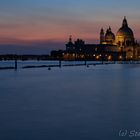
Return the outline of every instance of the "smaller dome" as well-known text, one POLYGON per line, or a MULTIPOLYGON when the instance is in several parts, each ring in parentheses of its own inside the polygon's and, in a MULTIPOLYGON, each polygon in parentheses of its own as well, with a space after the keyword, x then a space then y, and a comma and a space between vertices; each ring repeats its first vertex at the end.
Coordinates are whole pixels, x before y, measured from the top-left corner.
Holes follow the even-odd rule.
POLYGON ((115 36, 114 33, 110 32, 111 33, 106 33, 105 38, 106 39, 111 39, 115 40, 115 36))
POLYGON ((111 42, 109 41, 113 42, 115 40, 115 36, 113 32, 112 33, 110 26, 109 29, 108 28, 105 35, 105 39, 107 42, 111 42))

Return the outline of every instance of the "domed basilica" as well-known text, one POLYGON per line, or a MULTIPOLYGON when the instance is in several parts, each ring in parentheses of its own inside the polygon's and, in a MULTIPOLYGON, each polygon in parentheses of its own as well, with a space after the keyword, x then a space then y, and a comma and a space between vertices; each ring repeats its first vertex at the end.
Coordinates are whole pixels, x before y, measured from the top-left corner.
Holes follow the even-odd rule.
POLYGON ((98 44, 89 44, 85 43, 85 41, 81 39, 77 39, 76 41, 73 41, 72 36, 70 36, 69 40, 66 44, 66 50, 58 51, 52 51, 51 54, 53 57, 54 58, 59 58, 60 56, 65 60, 99 60, 116 61, 135 60, 140 60, 140 46, 135 39, 134 34, 132 30, 128 25, 128 23, 126 17, 124 17, 122 24, 122 25, 115 35, 113 32, 110 26, 105 32, 103 28, 102 28, 100 32, 100 43, 98 44))
POLYGON ((112 32, 111 27, 108 28, 105 34, 103 28, 101 29, 100 36, 100 43, 103 44, 110 44, 117 45, 121 47, 123 47, 133 45, 135 44, 135 41, 133 32, 131 28, 129 28, 126 18, 124 16, 124 19, 122 25, 122 26, 118 31, 116 35, 112 32))
POLYGON ((100 44, 114 45, 115 46, 111 49, 113 50, 113 48, 117 47, 118 51, 121 50, 125 51, 126 53, 127 60, 128 59, 130 59, 135 57, 138 56, 139 50, 139 45, 135 39, 134 34, 132 30, 128 25, 128 23, 126 17, 124 17, 123 21, 122 26, 118 31, 115 37, 115 35, 112 31, 110 26, 106 31, 106 33, 105 33, 103 28, 101 29, 100 34, 100 44))

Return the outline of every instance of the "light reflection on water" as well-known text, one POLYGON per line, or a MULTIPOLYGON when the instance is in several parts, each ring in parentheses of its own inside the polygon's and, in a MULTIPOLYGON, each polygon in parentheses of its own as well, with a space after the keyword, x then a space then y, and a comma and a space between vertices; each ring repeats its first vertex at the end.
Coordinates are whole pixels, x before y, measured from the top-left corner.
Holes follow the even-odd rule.
POLYGON ((46 68, 32 69, 19 69, 18 71, 8 70, 0 71, 0 139, 5 140, 32 140, 30 139, 39 140, 95 140, 107 139, 112 140, 127 139, 130 137, 119 137, 119 132, 121 129, 134 130, 140 130, 140 94, 139 90, 140 76, 140 65, 121 65, 117 64, 115 65, 109 65, 91 66, 88 68, 84 66, 78 67, 72 67, 52 68, 50 72, 46 68))

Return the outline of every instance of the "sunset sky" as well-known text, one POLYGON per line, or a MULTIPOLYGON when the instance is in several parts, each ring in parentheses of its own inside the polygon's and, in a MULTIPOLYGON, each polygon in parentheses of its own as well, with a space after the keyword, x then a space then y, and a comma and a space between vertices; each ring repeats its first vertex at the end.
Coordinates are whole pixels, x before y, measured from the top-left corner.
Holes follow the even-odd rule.
POLYGON ((99 39, 99 33, 101 27, 108 28, 108 26, 111 26, 113 31, 115 34, 120 27, 122 23, 123 17, 126 16, 128 20, 129 25, 133 30, 136 38, 139 42, 140 40, 140 0, 0 0, 0 53, 47 53, 53 49, 61 49, 65 47, 65 44, 68 39, 69 35, 72 35, 74 39, 78 38, 82 38, 88 43, 98 43, 99 39))

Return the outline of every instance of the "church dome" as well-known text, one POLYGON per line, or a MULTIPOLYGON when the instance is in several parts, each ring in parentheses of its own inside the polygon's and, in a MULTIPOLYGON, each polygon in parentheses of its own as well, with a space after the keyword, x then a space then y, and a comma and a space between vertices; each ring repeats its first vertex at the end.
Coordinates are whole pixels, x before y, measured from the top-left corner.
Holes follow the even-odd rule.
POLYGON ((121 27, 117 33, 117 36, 119 36, 132 37, 133 39, 134 36, 133 31, 128 27, 121 27))
POLYGON ((110 32, 109 32, 105 34, 105 39, 108 40, 108 39, 115 40, 115 36, 114 33, 110 32))
POLYGON ((126 18, 124 18, 122 26, 118 31, 116 37, 116 41, 117 43, 121 43, 122 42, 123 43, 127 41, 132 42, 130 43, 134 42, 134 35, 132 30, 130 30, 132 29, 128 27, 128 24, 126 18))
POLYGON ((108 43, 112 44, 115 40, 115 36, 113 32, 112 33, 110 26, 109 29, 107 29, 105 36, 105 41, 108 43))

